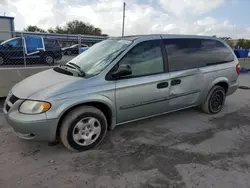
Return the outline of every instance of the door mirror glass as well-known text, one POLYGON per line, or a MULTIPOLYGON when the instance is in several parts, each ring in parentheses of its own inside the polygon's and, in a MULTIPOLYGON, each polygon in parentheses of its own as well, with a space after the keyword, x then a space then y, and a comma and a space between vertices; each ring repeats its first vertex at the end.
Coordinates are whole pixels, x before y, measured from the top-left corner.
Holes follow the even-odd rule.
POLYGON ((120 65, 116 71, 112 73, 112 77, 116 77, 116 78, 118 77, 127 76, 132 74, 132 71, 130 65, 126 64, 121 64, 123 65, 120 65))

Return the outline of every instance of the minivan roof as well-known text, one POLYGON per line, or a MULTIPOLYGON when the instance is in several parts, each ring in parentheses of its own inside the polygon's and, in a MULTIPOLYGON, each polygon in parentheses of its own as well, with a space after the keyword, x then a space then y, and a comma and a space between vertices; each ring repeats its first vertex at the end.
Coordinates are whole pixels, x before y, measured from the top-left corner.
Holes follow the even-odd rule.
POLYGON ((163 39, 176 38, 197 38, 208 39, 212 39, 219 40, 218 38, 211 36, 194 35, 190 35, 176 34, 149 34, 147 35, 130 35, 122 37, 110 37, 110 39, 117 39, 130 40, 132 41, 138 39, 148 39, 152 37, 153 38, 158 37, 162 37, 163 39))

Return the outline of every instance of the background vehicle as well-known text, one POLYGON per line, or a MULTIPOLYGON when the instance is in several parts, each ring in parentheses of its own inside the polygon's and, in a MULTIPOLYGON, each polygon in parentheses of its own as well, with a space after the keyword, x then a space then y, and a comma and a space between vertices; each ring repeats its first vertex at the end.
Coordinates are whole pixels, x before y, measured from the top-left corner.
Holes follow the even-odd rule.
POLYGON ((49 65, 53 65, 55 60, 60 60, 62 57, 61 47, 59 42, 57 40, 49 38, 37 37, 16 37, 18 38, 13 38, 9 40, 2 42, 0 46, 0 65, 2 64, 23 63, 25 57, 26 62, 37 63, 45 63, 49 65))
POLYGON ((81 47, 80 49, 80 53, 81 53, 89 49, 89 47, 81 47))
POLYGON ((101 143, 105 136, 108 129, 112 129, 117 125, 188 108, 198 106, 205 112, 211 114, 219 113, 223 108, 226 96, 233 94, 238 88, 238 76, 240 69, 237 58, 231 48, 222 40, 212 37, 177 35, 149 35, 147 36, 134 36, 108 39, 96 44, 83 53, 74 58, 70 62, 32 76, 22 81, 13 87, 7 98, 3 109, 6 119, 20 137, 26 139, 54 141, 58 136, 67 148, 81 151, 90 149, 101 143), (29 84, 29 89, 22 89, 29 84))
POLYGON ((66 55, 80 54, 79 53, 79 48, 81 50, 83 47, 84 49, 88 48, 88 46, 84 44, 76 44, 74 45, 73 45, 69 47, 62 48, 63 53, 66 55))

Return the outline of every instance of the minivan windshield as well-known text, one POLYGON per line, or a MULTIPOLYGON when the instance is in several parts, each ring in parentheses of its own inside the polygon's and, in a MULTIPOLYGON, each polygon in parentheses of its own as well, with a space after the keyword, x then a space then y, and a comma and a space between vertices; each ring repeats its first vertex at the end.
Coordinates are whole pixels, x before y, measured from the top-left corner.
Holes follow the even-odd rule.
POLYGON ((85 74, 89 76, 93 76, 98 74, 103 70, 121 53, 133 42, 129 40, 109 39, 107 39, 94 45, 87 50, 83 52, 68 62, 68 63, 72 63, 78 65, 85 74))

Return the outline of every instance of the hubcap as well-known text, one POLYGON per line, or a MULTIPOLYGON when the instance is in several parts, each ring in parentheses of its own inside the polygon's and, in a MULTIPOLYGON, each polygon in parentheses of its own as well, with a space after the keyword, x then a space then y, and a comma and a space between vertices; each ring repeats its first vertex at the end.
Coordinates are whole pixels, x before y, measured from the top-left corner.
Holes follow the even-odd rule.
POLYGON ((51 64, 53 62, 53 58, 51 56, 47 56, 46 58, 46 62, 49 64, 51 64))
POLYGON ((224 93, 221 91, 216 91, 216 93, 215 91, 211 97, 210 105, 211 109, 213 112, 217 112, 217 111, 221 110, 221 109, 223 105, 224 97, 224 93))
POLYGON ((4 62, 4 60, 1 56, 0 58, 0 64, 3 64, 4 62))
POLYGON ((83 146, 87 146, 95 142, 100 135, 101 131, 101 125, 99 121, 96 118, 92 117, 86 117, 78 122, 75 126, 73 130, 73 138, 75 142, 79 145, 83 146))

